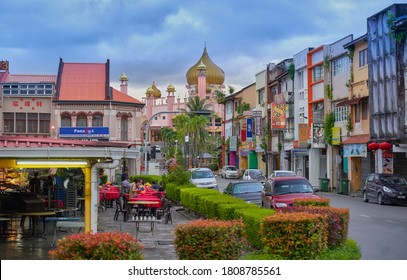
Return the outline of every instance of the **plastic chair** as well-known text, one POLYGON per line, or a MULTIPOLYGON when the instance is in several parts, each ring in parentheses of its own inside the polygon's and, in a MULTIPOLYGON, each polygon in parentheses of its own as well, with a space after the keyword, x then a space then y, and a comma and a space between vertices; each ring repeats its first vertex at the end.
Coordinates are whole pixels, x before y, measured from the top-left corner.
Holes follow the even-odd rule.
POLYGON ((162 207, 157 209, 156 211, 157 219, 162 219, 165 224, 166 224, 170 221, 172 225, 173 223, 171 213, 171 209, 173 205, 173 203, 169 200, 165 198, 163 198, 162 207))
POLYGON ((116 210, 114 216, 114 220, 117 221, 120 214, 123 213, 123 221, 126 221, 127 219, 128 214, 127 211, 127 198, 123 196, 121 196, 117 199, 116 200, 116 210))

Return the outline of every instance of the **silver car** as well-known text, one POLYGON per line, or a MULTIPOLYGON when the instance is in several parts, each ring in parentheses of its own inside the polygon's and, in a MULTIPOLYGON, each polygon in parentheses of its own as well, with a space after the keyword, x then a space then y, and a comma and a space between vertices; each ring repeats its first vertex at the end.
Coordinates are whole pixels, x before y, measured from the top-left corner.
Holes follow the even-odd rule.
POLYGON ((212 171, 208 168, 193 168, 188 170, 192 173, 190 178, 191 182, 197 186, 199 188, 201 188, 218 189, 218 185, 215 176, 212 171))
POLYGON ((229 178, 233 178, 238 179, 239 177, 239 173, 238 169, 234 166, 230 165, 227 165, 223 167, 221 171, 221 177, 224 178, 228 179, 229 178))

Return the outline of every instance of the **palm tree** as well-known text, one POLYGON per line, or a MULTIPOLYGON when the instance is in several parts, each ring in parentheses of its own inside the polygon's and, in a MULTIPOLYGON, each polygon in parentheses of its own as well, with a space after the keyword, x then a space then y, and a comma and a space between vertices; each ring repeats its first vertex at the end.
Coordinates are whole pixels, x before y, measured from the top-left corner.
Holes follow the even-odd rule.
POLYGON ((194 96, 196 97, 189 97, 188 99, 188 103, 186 104, 187 108, 188 109, 181 109, 181 111, 183 111, 189 115, 195 115, 197 114, 193 112, 208 110, 209 110, 210 106, 210 104, 206 103, 206 100, 204 99, 200 99, 199 96, 194 96))

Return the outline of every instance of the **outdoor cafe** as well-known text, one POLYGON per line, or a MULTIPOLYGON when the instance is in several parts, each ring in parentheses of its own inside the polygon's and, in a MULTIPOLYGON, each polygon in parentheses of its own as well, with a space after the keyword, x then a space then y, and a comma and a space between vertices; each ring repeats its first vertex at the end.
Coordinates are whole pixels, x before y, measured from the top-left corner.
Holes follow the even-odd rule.
MULTIPOLYGON (((106 203, 117 198, 118 192, 112 189, 100 192, 98 169, 114 169, 119 167, 120 162, 123 158, 136 160, 139 156, 139 151, 134 148, 128 148, 128 143, 49 139, 30 138, 24 139, 5 136, 0 136, 0 170, 14 170, 17 174, 34 169, 80 168, 83 172, 84 176, 83 197, 80 197, 83 205, 83 228, 85 232, 97 232, 98 216, 98 208, 101 202, 106 203)), ((66 199, 63 203, 58 197, 45 195, 40 196, 24 191, 24 186, 15 180, 10 183, 11 178, 5 177, 0 183, 0 221, 3 227, 12 219, 29 219, 33 237, 38 231, 43 232, 45 228, 45 219, 52 220, 58 217, 68 217, 60 214, 64 212, 76 211, 79 199, 76 195, 72 205, 66 205, 66 199), (41 231, 36 225, 35 220, 40 220, 44 226, 41 231)))

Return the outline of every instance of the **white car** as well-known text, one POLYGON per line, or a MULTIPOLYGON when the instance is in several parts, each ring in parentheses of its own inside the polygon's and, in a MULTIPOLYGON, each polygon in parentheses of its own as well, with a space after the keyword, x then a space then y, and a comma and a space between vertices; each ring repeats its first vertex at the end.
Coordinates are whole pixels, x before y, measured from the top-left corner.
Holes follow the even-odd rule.
POLYGON ((239 177, 239 173, 238 169, 234 166, 230 165, 225 165, 221 170, 221 177, 224 178, 233 178, 238 179, 239 177))
POLYGON ((261 170, 257 169, 246 169, 243 175, 243 180, 256 180, 261 182, 264 183, 266 179, 261 170))
POLYGON ((197 186, 199 188, 201 188, 218 189, 218 185, 215 176, 212 171, 208 168, 193 168, 188 170, 192 173, 190 178, 191 182, 197 186))

